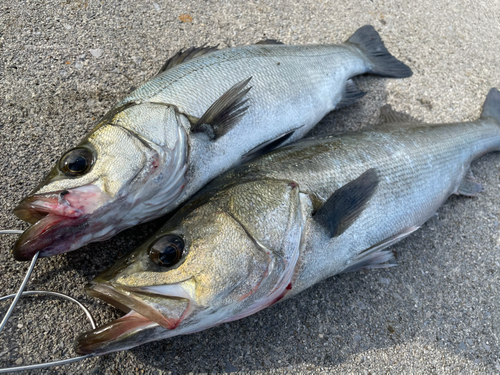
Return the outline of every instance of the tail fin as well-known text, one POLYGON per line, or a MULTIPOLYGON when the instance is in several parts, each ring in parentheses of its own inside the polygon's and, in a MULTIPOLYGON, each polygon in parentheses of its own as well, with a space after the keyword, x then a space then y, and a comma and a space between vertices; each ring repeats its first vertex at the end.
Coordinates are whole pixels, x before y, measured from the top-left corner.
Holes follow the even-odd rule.
POLYGON ((491 88, 487 96, 483 105, 483 110, 481 114, 481 118, 490 117, 494 118, 498 122, 500 123, 500 91, 495 88, 491 88))
POLYGON ((365 25, 357 30, 347 41, 347 43, 355 44, 366 56, 373 64, 370 73, 386 77, 397 78, 404 78, 409 77, 413 74, 410 68, 390 54, 384 45, 377 31, 370 25, 365 25))

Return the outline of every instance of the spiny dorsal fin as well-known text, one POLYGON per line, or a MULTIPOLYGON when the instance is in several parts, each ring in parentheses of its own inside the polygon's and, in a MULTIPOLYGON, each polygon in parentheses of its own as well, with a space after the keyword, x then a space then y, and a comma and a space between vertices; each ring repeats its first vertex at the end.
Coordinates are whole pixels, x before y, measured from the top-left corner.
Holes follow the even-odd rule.
POLYGON ((384 124, 399 123, 421 123, 421 121, 405 113, 401 112, 394 111, 390 105, 385 105, 380 108, 380 113, 378 123, 380 125, 384 124))
POLYGON ((249 106, 242 107, 249 99, 242 100, 252 87, 245 87, 250 81, 252 77, 238 83, 233 86, 211 105, 201 118, 193 125, 191 130, 194 132, 206 132, 211 139, 214 140, 227 133, 241 118, 249 107, 249 106))
POLYGON ((334 192, 321 208, 314 214, 314 219, 328 231, 331 237, 335 237, 340 235, 351 226, 364 210, 368 202, 373 195, 379 183, 379 178, 376 170, 372 168, 363 173, 359 177, 343 186, 334 192))
POLYGON ((354 103, 365 95, 366 93, 360 90, 359 89, 354 82, 350 79, 348 79, 345 85, 341 100, 340 101, 337 105, 336 108, 340 108, 346 106, 348 106, 354 103))
POLYGON ((248 161, 256 158, 268 153, 278 148, 290 138, 298 128, 297 128, 280 136, 279 137, 263 143, 257 146, 243 155, 240 162, 244 163, 248 161))
POLYGON ((275 39, 263 39, 254 44, 259 45, 284 45, 284 43, 279 41, 275 39))
POLYGON ((202 46, 200 47, 191 47, 184 51, 180 50, 177 53, 167 60, 158 73, 159 74, 173 67, 182 63, 193 59, 202 55, 204 55, 217 50, 219 46, 202 46))

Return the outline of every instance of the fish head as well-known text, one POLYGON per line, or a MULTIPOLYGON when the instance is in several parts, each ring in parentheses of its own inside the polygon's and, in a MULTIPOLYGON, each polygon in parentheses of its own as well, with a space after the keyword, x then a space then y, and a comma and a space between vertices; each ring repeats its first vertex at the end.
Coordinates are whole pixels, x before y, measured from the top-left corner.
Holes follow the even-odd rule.
POLYGON ((111 237, 120 231, 143 221, 157 217, 164 206, 150 203, 159 197, 169 203, 168 195, 173 200, 179 195, 184 183, 183 177, 186 169, 187 147, 186 134, 175 108, 161 105, 131 103, 111 111, 99 123, 94 130, 75 147, 64 153, 40 185, 14 209, 15 216, 33 225, 23 233, 14 246, 13 253, 16 260, 30 260, 38 251, 42 257, 54 255, 74 250, 90 242, 101 241, 111 237))
POLYGON ((103 354, 111 351, 127 349, 152 340, 197 332, 216 325, 248 316, 282 299, 289 290, 300 250, 302 219, 297 188, 285 182, 258 181, 233 186, 220 195, 193 201, 182 209, 157 233, 144 244, 97 277, 87 288, 87 294, 100 298, 128 313, 124 317, 81 335, 77 340, 76 351, 82 354, 103 354))

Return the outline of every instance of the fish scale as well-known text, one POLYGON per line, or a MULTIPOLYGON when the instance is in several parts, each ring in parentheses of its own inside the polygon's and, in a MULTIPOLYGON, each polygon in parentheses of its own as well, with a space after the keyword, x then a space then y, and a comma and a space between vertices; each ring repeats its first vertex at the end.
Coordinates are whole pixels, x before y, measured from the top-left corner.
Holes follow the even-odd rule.
MULTIPOLYGON (((181 112, 200 117, 209 106, 229 88, 232 84, 253 77, 248 85, 252 87, 247 96, 250 106, 238 126, 231 130, 230 135, 222 138, 214 146, 210 145, 211 153, 204 152, 203 160, 193 158, 190 170, 196 184, 189 185, 183 195, 189 196, 225 169, 238 163, 242 152, 247 152, 259 144, 299 127, 288 142, 292 142, 306 134, 316 123, 340 101, 343 89, 336 83, 346 81, 349 77, 366 72, 370 65, 355 47, 334 45, 320 46, 272 46, 265 47, 266 53, 262 53, 263 46, 247 46, 214 52, 203 58, 198 58, 174 68, 150 81, 132 95, 124 99, 121 104, 139 100, 174 104, 181 112), (225 81, 214 81, 213 77, 224 75, 225 81), (185 89, 210 86, 211 90, 185 89), (280 103, 279 109, 271 103, 280 103), (248 142, 250 136, 253 142, 248 142)), ((199 150, 207 147, 204 141, 193 137, 191 146, 194 154, 199 150)))
POLYGON ((160 101, 166 103, 176 103, 181 109, 199 116, 228 88, 227 81, 214 81, 213 77, 224 76, 238 82, 251 76, 253 89, 252 98, 271 99, 277 95, 287 96, 286 87, 294 89, 299 84, 305 84, 304 89, 317 88, 317 84, 328 85, 324 78, 341 69, 356 74, 366 70, 368 63, 359 52, 348 47, 341 48, 337 45, 297 46, 263 46, 259 45, 233 48, 218 51, 170 69, 149 81, 121 101, 118 105, 138 100, 160 101), (214 89, 210 91, 194 90, 190 88, 208 86, 214 89))
POLYGON ((132 347, 150 341, 191 333, 250 315, 283 299, 290 298, 324 279, 340 273, 369 268, 389 267, 393 254, 385 248, 410 234, 430 218, 451 194, 476 195, 481 189, 469 170, 471 161, 486 153, 500 149, 500 92, 492 88, 486 99, 480 119, 473 122, 442 124, 409 123, 401 120, 402 115, 382 107, 381 118, 393 118, 371 130, 303 140, 270 153, 219 176, 198 193, 146 242, 93 280, 87 290, 90 295, 101 298, 119 307, 125 305, 134 310, 132 314, 79 336, 76 351, 81 354, 100 354, 132 347), (172 237, 182 242, 182 254, 172 263, 159 263, 155 254, 170 253, 172 237), (132 318, 137 315, 148 317, 139 323, 132 318), (175 318, 176 326, 165 324, 175 318))
MULTIPOLYGON (((318 173, 313 177, 305 175, 292 175, 293 180, 298 182, 306 194, 318 194, 327 197, 340 187, 372 167, 378 170, 381 181, 376 192, 359 218, 344 234, 331 240, 324 239, 327 246, 321 249, 317 246, 308 247, 311 254, 301 256, 316 260, 310 270, 306 269, 300 271, 296 283, 297 287, 290 296, 320 280, 342 271, 359 253, 384 240, 403 232, 408 228, 421 226, 442 205, 449 195, 456 192, 470 166, 471 161, 486 153, 500 149, 500 128, 498 122, 488 119, 475 122, 432 126, 426 129, 417 128, 392 131, 372 131, 341 137, 343 141, 342 153, 334 152, 318 155, 318 173), (343 161, 339 164, 330 162, 332 159, 343 161), (335 251, 335 261, 328 260, 335 251)), ((270 177, 288 175, 293 172, 289 170, 283 173, 269 172, 270 177)), ((307 148, 307 143, 315 141, 303 141, 302 146, 307 148)))

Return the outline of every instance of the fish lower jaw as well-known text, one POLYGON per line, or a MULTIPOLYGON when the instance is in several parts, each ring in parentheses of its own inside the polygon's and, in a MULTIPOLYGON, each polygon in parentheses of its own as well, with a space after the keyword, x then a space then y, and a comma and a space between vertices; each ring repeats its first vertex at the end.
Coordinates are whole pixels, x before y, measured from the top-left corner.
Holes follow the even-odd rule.
POLYGON ((31 260, 36 253, 40 252, 40 257, 46 257, 72 251, 77 249, 91 242, 106 240, 116 234, 120 229, 107 224, 106 219, 87 225, 91 219, 89 215, 84 215, 77 218, 66 217, 52 214, 48 214, 41 219, 25 231, 17 240, 12 251, 15 259, 21 261, 31 260))
POLYGON ((77 338, 75 344, 75 352, 81 355, 101 355, 117 351, 125 350, 153 341, 165 339, 181 335, 193 334, 218 325, 228 320, 227 316, 232 313, 231 309, 228 311, 219 311, 219 314, 207 313, 205 318, 197 316, 193 322, 187 322, 175 328, 168 329, 132 310, 121 318, 115 320, 105 324, 93 330, 82 333, 77 338))
POLYGON ((147 341, 137 343, 130 339, 130 336, 136 335, 145 330, 160 327, 157 323, 153 322, 132 310, 123 317, 90 331, 80 334, 77 338, 75 344, 75 350, 77 354, 84 355, 92 354, 95 355, 100 355, 115 351, 129 349, 147 341))

